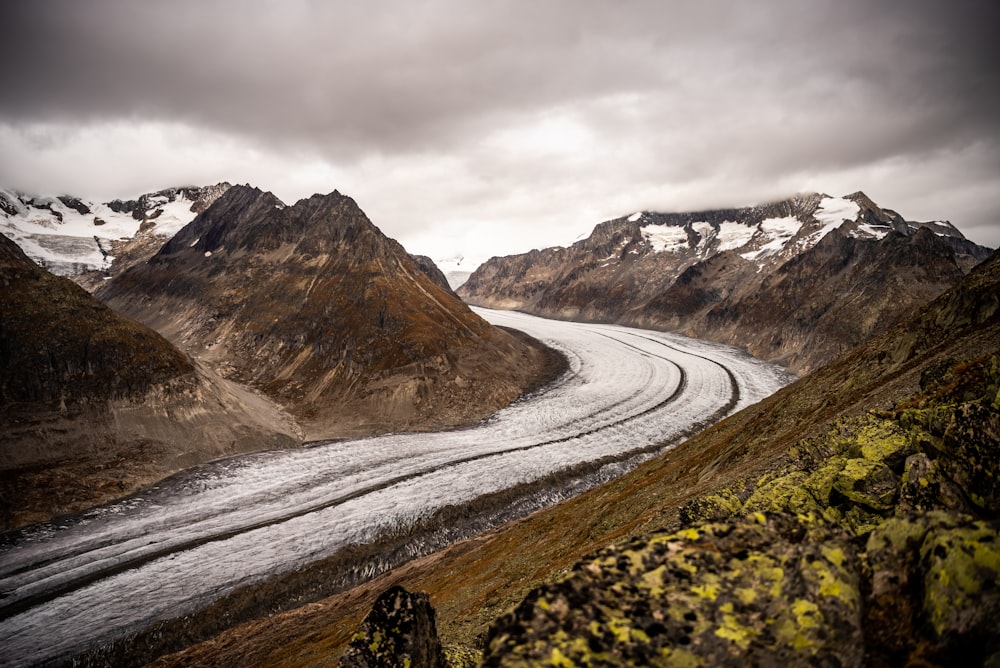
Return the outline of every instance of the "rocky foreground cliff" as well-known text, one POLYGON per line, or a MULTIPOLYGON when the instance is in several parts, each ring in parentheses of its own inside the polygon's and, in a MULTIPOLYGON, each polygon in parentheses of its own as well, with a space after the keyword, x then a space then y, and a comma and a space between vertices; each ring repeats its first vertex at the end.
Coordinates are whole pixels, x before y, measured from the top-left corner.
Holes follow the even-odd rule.
POLYGON ((339 193, 316 195, 288 207, 272 194, 246 186, 233 186, 151 257, 105 283, 95 294, 109 305, 159 331, 187 353, 213 367, 226 377, 252 386, 283 405, 303 425, 309 440, 403 429, 445 428, 484 418, 548 376, 556 361, 538 344, 493 327, 474 314, 438 278, 433 280, 401 246, 378 231, 352 199, 339 193))
POLYGON ((642 212, 599 224, 588 238, 565 248, 558 247, 486 261, 458 291, 471 304, 520 310, 549 317, 618 323, 672 331, 742 347, 755 356, 787 366, 798 374, 811 372, 892 325, 958 282, 974 265, 989 256, 990 251, 969 241, 949 222, 913 222, 877 205, 860 191, 842 198, 813 193, 762 206, 672 214, 642 212))
POLYGON ((299 444, 300 438, 291 419, 271 403, 205 369, 152 330, 111 310, 66 278, 55 276, 35 264, 8 238, 0 234, 0 475, 4 481, 0 493, 0 528, 10 528, 71 511, 77 511, 126 494, 182 468, 225 455, 299 444))

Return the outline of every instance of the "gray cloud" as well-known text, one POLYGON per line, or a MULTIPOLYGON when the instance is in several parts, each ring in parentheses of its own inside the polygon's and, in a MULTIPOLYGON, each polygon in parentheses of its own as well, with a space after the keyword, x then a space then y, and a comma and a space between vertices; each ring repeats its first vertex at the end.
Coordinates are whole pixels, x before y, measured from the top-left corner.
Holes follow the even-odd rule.
MULTIPOLYGON (((911 216, 907 203, 928 217, 950 217, 985 243, 1000 244, 996 215, 1000 195, 985 186, 1000 177, 1000 79, 994 30, 1000 14, 993 0, 695 2, 629 1, 466 2, 451 0, 355 2, 279 1, 137 2, 119 0, 7 2, 2 7, 7 28, 0 44, 1 135, 0 179, 57 187, 71 181, 59 150, 84 151, 80 133, 94 132, 120 142, 126 126, 168 128, 172 137, 134 146, 152 163, 147 175, 182 181, 245 174, 264 188, 345 190, 358 193, 366 210, 380 212, 385 230, 405 239, 465 238, 474 223, 487 236, 530 247, 541 223, 554 237, 634 208, 749 203, 745 198, 778 196, 804 186, 829 190, 852 177, 863 181, 847 187, 901 198, 881 202, 911 216), (199 142, 213 154, 196 159, 199 142), (938 189, 936 210, 926 189, 938 189), (333 176, 344 182, 317 184, 333 176)), ((106 161, 89 155, 92 167, 75 182, 139 188, 132 147, 115 147, 106 161)))

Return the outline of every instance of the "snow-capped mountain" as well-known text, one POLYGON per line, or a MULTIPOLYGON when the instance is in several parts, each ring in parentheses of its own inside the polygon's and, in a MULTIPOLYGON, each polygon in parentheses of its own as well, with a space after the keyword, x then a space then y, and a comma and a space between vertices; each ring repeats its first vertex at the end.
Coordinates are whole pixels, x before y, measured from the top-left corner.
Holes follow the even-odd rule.
POLYGON ((72 196, 34 196, 0 188, 0 232, 15 242, 33 260, 56 275, 70 276, 96 270, 109 271, 117 256, 135 253, 151 255, 167 240, 204 210, 231 186, 227 182, 210 186, 170 188, 141 196, 134 200, 115 200, 103 203, 83 200, 72 196))
POLYGON ((567 247, 557 247, 486 261, 458 291, 472 304, 517 309, 551 317, 612 322, 666 329, 746 347, 754 354, 805 373, 866 339, 914 307, 930 300, 958 281, 972 266, 989 256, 989 250, 970 242, 949 222, 913 222, 875 204, 861 191, 840 198, 812 192, 761 206, 682 213, 638 212, 598 224, 590 236, 567 247), (781 279, 794 273, 795 281, 781 279))

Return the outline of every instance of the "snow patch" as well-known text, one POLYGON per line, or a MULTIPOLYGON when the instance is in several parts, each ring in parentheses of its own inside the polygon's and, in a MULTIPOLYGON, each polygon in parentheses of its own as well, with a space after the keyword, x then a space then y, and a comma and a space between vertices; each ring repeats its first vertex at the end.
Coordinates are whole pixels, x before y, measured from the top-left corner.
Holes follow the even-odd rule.
POLYGON ((756 250, 740 254, 744 258, 753 261, 770 256, 782 250, 790 239, 801 229, 802 223, 794 217, 785 217, 781 218, 769 218, 762 221, 757 229, 763 238, 768 240, 756 250))
POLYGON ((719 244, 717 250, 719 252, 736 249, 745 246, 751 239, 756 232, 756 228, 751 226, 736 222, 729 221, 725 221, 720 224, 717 236, 719 244))
POLYGON ((678 252, 688 247, 688 237, 687 232, 684 228, 672 226, 649 224, 641 228, 641 233, 643 237, 651 246, 654 252, 678 252))
POLYGON ((178 197, 175 201, 158 204, 156 208, 162 212, 154 220, 156 224, 155 233, 171 237, 193 220, 196 214, 191 211, 192 202, 182 197, 178 197))
POLYGON ((855 238, 869 239, 872 238, 880 240, 887 236, 890 230, 889 226, 877 226, 869 224, 859 224, 856 230, 852 231, 850 235, 855 238))
POLYGON ((627 218, 628 222, 636 222, 642 218, 643 214, 643 212, 638 212, 634 213, 627 218))
POLYGON ((832 226, 837 227, 845 221, 852 221, 856 220, 860 212, 860 206, 853 201, 842 198, 837 198, 825 197, 820 203, 814 213, 814 217, 826 226, 832 226))

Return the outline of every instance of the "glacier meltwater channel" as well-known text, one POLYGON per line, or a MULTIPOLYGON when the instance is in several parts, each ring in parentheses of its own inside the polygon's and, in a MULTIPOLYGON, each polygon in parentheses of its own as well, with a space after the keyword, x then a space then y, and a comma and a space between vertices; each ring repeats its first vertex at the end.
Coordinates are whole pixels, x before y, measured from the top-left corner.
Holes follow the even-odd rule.
POLYGON ((303 449, 262 453, 215 462, 171 478, 139 495, 94 510, 66 522, 39 525, 8 536, 0 550, 0 665, 29 665, 78 654, 160 621, 188 614, 238 588, 298 569, 353 545, 371 543, 413 525, 446 506, 462 505, 482 496, 541 479, 584 462, 622 461, 641 453, 652 456, 658 444, 669 447, 691 431, 764 398, 792 379, 781 368, 756 360, 735 349, 669 334, 616 326, 553 321, 512 312, 478 310, 489 322, 522 330, 566 355, 570 370, 544 390, 519 401, 472 428, 435 433, 399 434, 321 444, 303 449))

